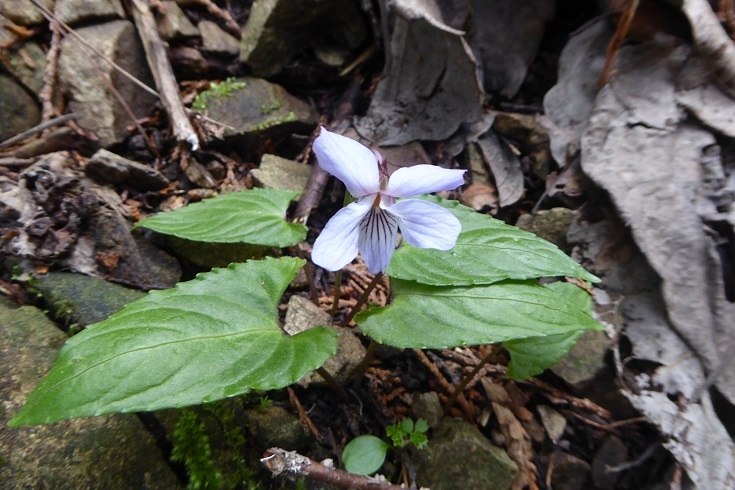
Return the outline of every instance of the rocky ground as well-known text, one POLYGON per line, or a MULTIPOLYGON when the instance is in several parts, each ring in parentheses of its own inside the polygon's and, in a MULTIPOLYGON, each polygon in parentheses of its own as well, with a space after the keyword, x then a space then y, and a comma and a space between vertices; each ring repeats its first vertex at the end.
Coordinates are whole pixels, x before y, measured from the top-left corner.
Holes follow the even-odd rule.
MULTIPOLYGON (((380 471, 394 483, 438 489, 559 489, 725 488, 735 484, 732 433, 733 379, 727 367, 732 318, 732 171, 735 130, 731 92, 735 63, 712 70, 706 37, 719 28, 727 41, 719 61, 727 65, 733 14, 725 1, 714 12, 706 2, 684 1, 682 8, 642 1, 630 26, 619 20, 632 12, 627 2, 585 2, 576 0, 387 2, 321 0, 237 2, 202 0, 4 0, 0 5, 0 221, 2 236, 0 324, 0 488, 327 488, 323 484, 272 477, 259 460, 270 446, 296 451, 317 461, 332 458, 338 468, 345 443, 362 434, 386 437, 385 428, 408 417, 426 419, 430 428, 426 449, 396 449, 380 471), (356 327, 340 328, 338 354, 324 366, 352 396, 344 401, 313 372, 287 390, 249 394, 198 407, 137 414, 120 414, 12 429, 5 426, 49 368, 65 340, 153 289, 166 289, 203 271, 273 252, 242 245, 212 245, 130 230, 141 218, 227 192, 258 187, 305 191, 290 215, 311 229, 304 248, 275 252, 308 255, 315 236, 342 203, 343 187, 315 169, 309 147, 321 124, 380 150, 392 168, 424 162, 470 169, 467 186, 449 197, 549 239, 602 278, 594 309, 606 332, 587 332, 561 362, 537 378, 520 382, 505 377, 508 355, 489 346, 407 352, 381 346, 359 385, 347 384, 368 343, 356 327), (453 387, 492 351, 491 362, 480 370, 458 403, 449 403, 453 387)), ((331 323, 333 274, 308 265, 291 284, 279 307, 285 332, 331 323)), ((343 319, 372 279, 360 260, 346 267, 337 319, 343 319)), ((369 298, 378 305, 388 301, 385 280, 369 298)))

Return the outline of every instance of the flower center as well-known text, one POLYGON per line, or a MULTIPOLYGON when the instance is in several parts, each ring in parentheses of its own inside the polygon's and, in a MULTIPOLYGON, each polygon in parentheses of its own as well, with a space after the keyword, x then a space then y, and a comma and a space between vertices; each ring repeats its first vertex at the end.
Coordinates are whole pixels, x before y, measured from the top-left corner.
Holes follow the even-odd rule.
POLYGON ((376 212, 380 212, 380 207, 379 207, 381 199, 381 195, 379 194, 378 194, 375 199, 373 205, 374 208, 376 212))

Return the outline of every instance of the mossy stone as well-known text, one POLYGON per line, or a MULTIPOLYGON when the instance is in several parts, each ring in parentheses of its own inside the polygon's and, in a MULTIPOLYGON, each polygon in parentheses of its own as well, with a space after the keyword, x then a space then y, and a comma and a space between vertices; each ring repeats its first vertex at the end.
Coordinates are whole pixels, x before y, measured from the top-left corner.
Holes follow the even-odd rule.
POLYGON ((32 278, 29 282, 30 286, 42 296, 45 304, 50 310, 54 317, 67 324, 75 323, 81 326, 85 326, 102 321, 121 309, 125 305, 142 297, 144 293, 115 284, 96 277, 73 273, 61 272, 53 272, 45 275, 32 278))

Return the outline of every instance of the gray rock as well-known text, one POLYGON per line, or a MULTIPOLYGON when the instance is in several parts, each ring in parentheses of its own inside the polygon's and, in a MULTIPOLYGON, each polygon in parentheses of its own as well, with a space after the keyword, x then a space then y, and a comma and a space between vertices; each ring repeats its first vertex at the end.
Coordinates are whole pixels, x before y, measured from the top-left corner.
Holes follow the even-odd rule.
POLYGON ((416 480, 421 487, 427 487, 433 490, 473 489, 494 490, 510 490, 518 472, 518 468, 503 449, 493 445, 473 426, 468 422, 452 419, 444 419, 440 425, 430 436, 428 445, 423 450, 418 451, 415 459, 417 475, 416 480))
POLYGON ((240 50, 240 41, 230 34, 221 29, 216 23, 206 20, 199 21, 198 27, 202 38, 202 47, 209 52, 218 54, 237 55, 240 50))
POLYGON ((7 75, 0 74, 0 113, 2 116, 0 119, 0 142, 34 126, 40 122, 40 109, 36 100, 23 89, 24 88, 7 75))
POLYGON ((165 40, 173 40, 185 38, 198 37, 201 32, 192 23, 186 15, 176 3, 171 1, 164 1, 159 4, 157 10, 156 21, 159 34, 165 40))
POLYGON ((555 490, 581 490, 586 487, 585 484, 590 472, 590 465, 586 462, 568 453, 561 452, 554 455, 554 470, 551 477, 552 488, 555 490))
POLYGON ((434 428, 438 427, 443 417, 443 410, 437 393, 433 391, 425 393, 421 393, 414 398, 412 406, 412 410, 416 418, 422 418, 427 421, 430 428, 434 428))
POLYGON ((66 335, 60 330, 37 308, 26 306, 14 309, 5 298, 0 305, 0 363, 4 366, 0 380, 0 399, 4 400, 0 414, 0 480, 4 489, 55 488, 178 489, 183 487, 167 465, 153 439, 134 414, 122 414, 71 420, 55 424, 7 429, 6 423, 20 408, 31 391, 50 368, 54 358, 66 339, 66 335))
POLYGON ((546 432, 555 445, 560 440, 564 433, 567 423, 566 418, 556 410, 546 405, 538 405, 537 408, 541 421, 546 432))
POLYGON ((610 435, 603 443, 594 456, 591 469, 593 481, 596 489, 605 490, 612 490, 616 485, 621 472, 609 471, 608 468, 618 466, 626 461, 628 454, 627 446, 616 436, 610 435))
POLYGON ((299 333, 318 326, 326 326, 331 325, 332 319, 329 314, 307 299, 297 295, 293 295, 289 300, 288 307, 284 323, 283 330, 290 335, 295 335, 299 333))
MULTIPOLYGON (((125 13, 120 0, 57 0, 57 15, 61 21, 71 25, 89 21, 98 21, 125 18, 125 13)), ((86 40, 90 40, 85 37, 86 40)))
POLYGON ((199 49, 186 46, 178 46, 168 49, 168 56, 175 69, 180 68, 191 71, 196 74, 205 74, 209 69, 209 64, 202 54, 199 49))
MULTIPOLYGON (((346 383, 354 370, 364 357, 366 352, 365 348, 356 336, 344 328, 338 327, 332 327, 338 334, 337 353, 324 363, 323 368, 331 374, 339 384, 346 383)), ((291 335, 319 326, 330 326, 332 321, 331 316, 310 301, 302 297, 295 295, 290 298, 283 329, 291 335)), ((321 375, 313 371, 308 373, 298 381, 299 385, 305 387, 314 384, 326 384, 321 375)))
POLYGON ((29 285, 41 294, 45 304, 56 318, 67 324, 75 323, 81 326, 85 326, 102 321, 121 309, 125 305, 145 295, 141 292, 108 282, 102 279, 81 274, 62 272, 52 272, 42 276, 34 277, 29 281, 29 285))
POLYGON ((86 175, 100 183, 115 184, 125 184, 142 191, 162 189, 169 184, 168 179, 152 167, 127 159, 102 148, 90 158, 85 168, 86 175))
MULTIPOLYGON (((29 0, 3 0, 0 4, 0 13, 15 23, 22 26, 31 27, 43 24, 46 20, 39 9, 29 0)), ((54 0, 40 0, 41 5, 53 11, 54 5, 54 0)))
POLYGON ((350 51, 339 46, 326 45, 324 46, 319 46, 315 47, 314 52, 317 59, 326 65, 334 67, 342 67, 347 61, 350 55, 350 51))
POLYGON ((585 331, 574 346, 561 361, 551 368, 553 372, 575 388, 582 389, 597 376, 606 369, 605 357, 607 350, 612 342, 603 331, 585 331))
POLYGON ((269 154, 264 154, 259 167, 251 171, 255 184, 260 187, 283 190, 292 190, 301 191, 305 190, 308 179, 311 172, 311 167, 307 165, 273 155, 269 154))
MULTIPOLYGON (((122 141, 128 134, 127 127, 132 123, 124 109, 112 94, 91 63, 68 35, 62 43, 59 64, 60 81, 66 89, 70 111, 85 113, 76 121, 84 128, 96 134, 99 138, 101 146, 106 147, 122 141)), ((77 33, 93 45, 108 58, 149 86, 153 86, 152 78, 148 69, 143 49, 133 24, 125 19, 76 29, 77 33)), ((104 76, 111 80, 136 117, 146 116, 155 102, 155 98, 115 70, 109 63, 99 61, 99 68, 104 76)))
POLYGON ((474 12, 474 21, 472 41, 473 50, 481 64, 485 90, 508 97, 512 97, 518 92, 525 77, 528 67, 535 58, 540 43, 543 37, 545 24, 553 18, 555 9, 554 2, 543 0, 524 1, 520 4, 512 0, 495 0, 486 2, 473 2, 474 12))
MULTIPOLYGON (((28 41, 13 46, 7 49, 3 50, 0 62, 3 66, 27 88, 37 96, 43 84, 43 75, 46 64, 46 54, 37 42, 28 41)), ((16 37, 8 30, 18 26, 4 17, 0 15, 0 45, 12 43, 16 37)))
POLYGON ((324 31, 328 31, 337 44, 353 49, 361 44, 367 35, 367 30, 356 2, 336 0, 311 0, 296 2, 280 0, 261 0, 254 2, 241 39, 240 60, 250 66, 255 74, 262 76, 270 76, 280 72, 293 56, 312 46, 314 41, 320 38, 324 31))
POLYGON ((265 138, 276 139, 288 136, 293 133, 308 134, 314 129, 318 121, 318 113, 307 104, 289 94, 282 87, 259 78, 245 77, 236 80, 245 83, 244 87, 233 91, 229 97, 212 98, 208 102, 206 110, 210 118, 230 126, 225 132, 225 139, 235 145, 252 148, 265 138))
POLYGON ((166 242, 176 256, 181 257, 197 265, 204 267, 225 267, 234 262, 243 262, 253 259, 258 260, 268 256, 277 256, 281 253, 278 248, 240 243, 217 243, 193 241, 173 236, 168 236, 166 242))
POLYGON ((541 210, 534 214, 526 214, 519 217, 516 224, 520 228, 534 233, 540 237, 555 244, 561 249, 567 252, 570 248, 567 241, 567 233, 574 218, 574 211, 566 208, 553 208, 549 210, 541 210))
POLYGON ((288 450, 298 450, 313 441, 313 436, 300 423, 297 417, 281 407, 273 406, 246 410, 245 415, 251 437, 256 441, 261 448, 278 447, 288 450))

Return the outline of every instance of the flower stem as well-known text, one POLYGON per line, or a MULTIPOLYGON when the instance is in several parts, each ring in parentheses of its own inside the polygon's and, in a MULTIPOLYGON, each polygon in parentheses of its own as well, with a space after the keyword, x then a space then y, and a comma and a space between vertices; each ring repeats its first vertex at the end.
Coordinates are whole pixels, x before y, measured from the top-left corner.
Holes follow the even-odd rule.
POLYGON ((339 395, 343 402, 349 402, 349 397, 345 391, 328 371, 322 366, 316 369, 316 372, 321 375, 328 385, 339 395))
POLYGON ((335 273, 335 283, 333 295, 333 306, 329 314, 333 317, 335 316, 338 310, 339 306, 340 291, 342 282, 342 269, 341 269, 335 273))
POLYGON ((365 373, 369 365, 373 358, 378 346, 378 344, 375 340, 371 339, 366 351, 365 355, 360 363, 356 367, 351 375, 351 380, 356 388, 365 373))
POLYGON ((374 277, 358 300, 356 304, 349 313, 346 318, 342 321, 341 326, 348 326, 354 317, 364 305, 368 301, 369 296, 383 277, 383 273, 380 272, 374 276, 374 277))
POLYGON ((447 403, 447 412, 453 406, 459 396, 474 377, 490 360, 493 357, 499 353, 503 348, 503 344, 498 344, 491 349, 490 353, 483 358, 474 368, 469 374, 465 376, 455 388, 447 403))

